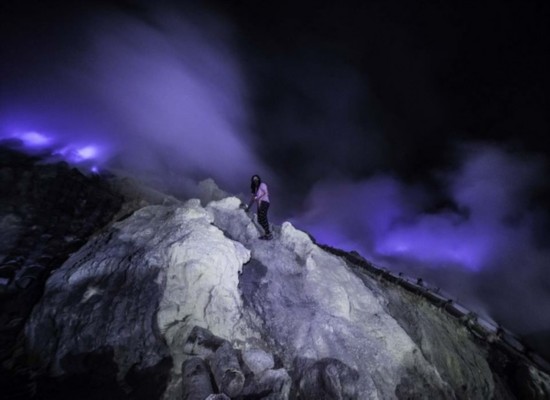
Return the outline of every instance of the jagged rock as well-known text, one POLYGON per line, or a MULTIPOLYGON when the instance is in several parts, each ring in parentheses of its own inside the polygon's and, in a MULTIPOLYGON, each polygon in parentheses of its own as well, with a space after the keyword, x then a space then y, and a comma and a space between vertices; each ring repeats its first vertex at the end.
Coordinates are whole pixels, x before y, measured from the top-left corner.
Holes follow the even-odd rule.
MULTIPOLYGON (((495 389, 490 365, 485 358, 485 352, 478 348, 465 328, 456 324, 449 316, 435 310, 433 306, 425 302, 397 287, 386 289, 387 306, 388 310, 405 330, 413 341, 418 345, 426 359, 435 366, 444 380, 458 393, 465 398, 472 399, 490 399, 495 389), (463 365, 469 365, 471 368, 464 368, 463 365)), ((410 367, 406 373, 414 375, 409 378, 404 377, 398 385, 398 389, 403 393, 413 390, 412 386, 421 384, 420 374, 410 367)))
POLYGON ((358 372, 345 364, 339 360, 331 358, 326 358, 319 360, 315 360, 300 358, 296 358, 293 369, 297 372, 298 392, 300 399, 311 400, 353 400, 358 398, 358 382, 360 378, 358 372))
MULTIPOLYGON (((274 359, 272 355, 260 349, 250 349, 242 352, 242 358, 251 375, 251 379, 244 380, 246 384, 241 393, 246 398, 259 398, 277 400, 288 399, 291 385, 290 377, 285 369, 273 370, 274 364, 274 359)), ((228 341, 214 335, 209 331, 196 325, 191 332, 185 346, 185 352, 189 354, 199 354, 205 356, 210 356, 211 363, 217 362, 223 364, 224 376, 218 380, 223 381, 224 377, 237 377, 237 386, 241 384, 241 373, 235 373, 235 369, 238 363, 239 354, 233 350, 228 341), (225 350, 213 354, 225 344, 225 350), (230 359, 230 369, 225 363, 230 359)), ((182 376, 185 399, 187 381, 186 364, 193 362, 187 369, 195 377, 195 370, 200 370, 201 379, 210 379, 208 373, 203 373, 202 359, 195 357, 185 361, 182 376)), ((240 371, 244 376, 244 371, 240 371)))
POLYGON ((217 385, 220 391, 231 397, 235 397, 239 395, 243 388, 245 380, 244 374, 240 367, 238 355, 229 343, 224 343, 208 360, 217 385))
MULTIPOLYGON (((136 203, 100 232, 96 229, 113 215, 97 211, 109 205, 92 204, 101 186, 76 185, 68 192, 63 184, 53 183, 54 196, 33 186, 33 173, 21 170, 13 180, 19 195, 42 199, 45 209, 38 202, 19 208, 12 202, 10 212, 20 217, 25 231, 6 256, 21 268, 32 266, 49 247, 41 241, 74 236, 56 247, 74 246, 70 259, 52 269, 39 303, 24 296, 32 313, 22 336, 27 341, 28 359, 33 360, 33 374, 52 383, 37 392, 43 395, 55 386, 79 396, 78 385, 64 386, 75 373, 80 386, 93 393, 86 381, 104 383, 101 395, 109 391, 115 397, 179 399, 183 396, 181 367, 190 353, 210 350, 196 337, 188 341, 195 326, 210 331, 215 339, 212 350, 234 352, 233 360, 221 362, 247 377, 241 392, 269 398, 285 398, 289 382, 285 374, 298 356, 317 360, 292 371, 297 380, 287 397, 295 398, 299 387, 308 388, 315 382, 323 382, 334 396, 353 396, 354 389, 357 399, 441 398, 457 399, 520 398, 524 391, 509 384, 509 366, 500 370, 489 359, 493 348, 479 342, 458 322, 418 298, 410 299, 399 290, 364 273, 352 263, 317 246, 308 235, 287 223, 274 228, 274 241, 258 241, 259 230, 252 217, 239 208, 240 200, 232 197, 210 202, 204 208, 198 200, 142 207, 136 203), (253 374, 238 358, 238 351, 259 347, 280 358, 276 368, 253 374), (57 201, 72 207, 69 212, 62 213, 57 201), (23 215, 41 215, 40 221, 28 220, 23 215), (152 394, 143 390, 145 383, 156 389, 152 394), (88 225, 89 219, 98 215, 97 224, 88 225), (82 215, 86 222, 74 221, 82 215), (87 231, 96 233, 90 240, 87 231), (52 220, 45 217, 52 210, 52 220)), ((542 387, 549 381, 546 375, 519 373, 517 378, 542 387)), ((48 169, 46 175, 77 179, 77 174, 64 166, 48 169)))
POLYGON ((198 183, 198 196, 201 201, 201 204, 205 205, 212 201, 216 201, 229 197, 229 194, 219 188, 213 179, 209 178, 198 183))
POLYGON ((284 223, 280 230, 275 229, 275 240, 266 243, 258 241, 253 222, 239 207, 240 202, 235 198, 227 198, 207 205, 214 215, 214 223, 229 235, 252 249, 251 260, 244 270, 241 279, 244 300, 262 323, 260 329, 275 342, 278 349, 286 365, 291 365, 295 357, 302 356, 317 359, 330 357, 338 359, 359 372, 361 378, 357 383, 358 396, 366 397, 370 393, 377 393, 380 397, 390 399, 396 397, 394 391, 408 365, 418 365, 429 378, 430 384, 439 387, 446 385, 419 351, 416 345, 397 322, 385 309, 385 297, 369 289, 347 266, 343 260, 322 250, 313 243, 308 235, 295 229, 290 223, 284 223))
MULTIPOLYGON (((62 366, 60 362, 67 354, 92 353, 98 346, 107 345, 114 349, 114 361, 118 368, 117 377, 122 381, 131 367, 146 371, 168 356, 176 366, 184 361, 184 344, 194 326, 202 326, 227 338, 243 342, 254 335, 241 320, 242 302, 238 289, 238 277, 243 264, 248 260, 249 252, 242 245, 226 238, 222 232, 211 224, 213 217, 196 201, 188 201, 182 206, 149 206, 137 211, 127 219, 118 222, 71 256, 69 260, 49 278, 42 302, 36 307, 27 327, 29 345, 42 366, 47 366, 51 374, 58 375, 70 374, 70 365, 62 366), (60 341, 49 340, 56 335, 60 341)), ((179 397, 181 391, 180 368, 165 383, 171 396, 179 397)))
POLYGON ((242 352, 242 356, 243 360, 250 370, 256 375, 257 375, 266 370, 274 368, 274 359, 272 355, 260 349, 247 349, 242 352))
POLYGON ((205 399, 203 400, 232 400, 226 394, 220 393, 222 394, 213 394, 209 396, 205 399))
POLYGON ((185 400, 203 400, 214 393, 210 378, 210 371, 204 360, 199 357, 192 357, 184 362, 182 366, 182 392, 183 390, 182 399, 185 400))
POLYGON ((518 398, 532 400, 550 400, 550 380, 548 375, 532 366, 522 364, 512 367, 513 371, 509 384, 515 389, 518 394, 518 398))
POLYGON ((281 368, 282 369, 275 369, 265 370, 246 381, 242 394, 244 398, 257 398, 273 400, 285 400, 289 399, 292 382, 291 378, 286 370, 281 368))
POLYGON ((142 184, 132 177, 124 176, 113 176, 108 179, 108 183, 112 189, 121 195, 125 200, 119 211, 114 217, 115 220, 120 220, 126 218, 138 209, 151 205, 182 205, 183 202, 173 197, 142 184))
POLYGON ((195 325, 191 331, 184 345, 184 353, 192 355, 196 355, 207 356, 212 354, 221 346, 228 341, 214 335, 209 330, 195 325))
POLYGON ((104 181, 88 177, 64 163, 44 164, 42 156, 28 156, 17 151, 0 146, 0 241, 0 311, 0 349, 0 362, 24 369, 28 367, 23 347, 24 341, 19 339, 23 327, 31 311, 44 291, 44 284, 50 273, 59 266, 93 234, 104 226, 116 212, 121 202, 120 196, 109 190, 104 181), (62 240, 65 235, 78 235, 78 241, 69 243, 62 240))

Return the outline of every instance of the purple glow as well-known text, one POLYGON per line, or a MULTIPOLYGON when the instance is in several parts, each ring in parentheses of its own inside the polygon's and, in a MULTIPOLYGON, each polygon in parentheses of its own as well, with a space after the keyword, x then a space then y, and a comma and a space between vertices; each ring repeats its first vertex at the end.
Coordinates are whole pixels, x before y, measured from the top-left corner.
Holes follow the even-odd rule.
POLYGON ((86 146, 88 147, 81 148, 76 150, 76 154, 83 160, 91 159, 96 157, 98 153, 98 149, 96 147, 92 146, 86 146))
POLYGON ((46 146, 50 144, 52 140, 45 135, 37 132, 27 132, 15 137, 19 137, 27 146, 36 147, 41 147, 46 146))
POLYGON ((387 236, 377 240, 375 251, 378 255, 414 259, 434 266, 461 265, 471 269, 478 270, 487 262, 490 251, 491 243, 489 236, 480 231, 462 224, 457 227, 446 219, 431 216, 427 216, 416 224, 397 228, 390 231, 387 236))
POLYGON ((126 14, 108 14, 96 19, 89 32, 92 45, 83 62, 87 74, 81 78, 83 85, 93 97, 116 117, 117 133, 117 165, 124 170, 167 182, 171 179, 169 171, 173 171, 176 182, 179 175, 211 177, 224 186, 236 189, 242 187, 242 179, 254 171, 264 170, 247 142, 248 111, 245 101, 245 83, 229 42, 230 31, 224 23, 213 18, 196 24, 172 9, 155 8, 151 13, 155 25, 126 14))
POLYGON ((121 170, 163 190, 184 195, 189 180, 211 177, 228 190, 238 192, 251 173, 256 172, 268 177, 271 184, 275 185, 276 177, 268 171, 255 154, 250 129, 247 88, 231 41, 232 29, 220 16, 195 14, 191 17, 166 4, 147 6, 148 16, 146 20, 134 14, 113 11, 105 12, 98 10, 81 27, 86 47, 75 56, 51 63, 53 71, 64 76, 62 83, 48 75, 49 70, 40 70, 25 90, 18 90, 16 98, 6 100, 7 107, 2 110, 2 130, 10 126, 30 126, 39 131, 55 132, 55 154, 73 163, 95 162, 105 168, 121 170))
POLYGON ((428 214, 422 211, 427 198, 419 188, 407 186, 392 178, 381 176, 362 182, 326 182, 318 184, 310 195, 310 212, 297 220, 323 242, 327 232, 338 232, 337 243, 347 243, 359 248, 372 258, 389 257, 421 262, 433 267, 461 266, 476 271, 490 267, 505 253, 526 247, 531 249, 530 217, 525 210, 525 194, 541 175, 540 166, 535 162, 518 159, 498 149, 485 146, 477 148, 467 148, 467 158, 461 169, 454 175, 447 178, 450 195, 460 210, 467 210, 464 215, 451 210, 428 214), (508 223, 510 216, 515 216, 516 225, 508 223))
POLYGON ((33 149, 37 149, 44 148, 50 146, 53 142, 53 138, 49 135, 35 131, 15 130, 14 129, 15 133, 7 134, 0 134, 0 139, 16 139, 21 141, 26 148, 33 149))
POLYGON ((52 154, 61 156, 63 159, 72 164, 78 164, 90 161, 101 161, 103 157, 100 147, 93 145, 82 146, 77 146, 70 144, 54 150, 52 154))
POLYGON ((79 145, 72 143, 65 143, 62 135, 46 134, 36 131, 24 131, 24 133, 6 134, 0 136, 0 138, 11 139, 19 139, 22 143, 23 149, 31 153, 38 149, 43 153, 49 154, 54 158, 49 161, 56 161, 60 158, 69 163, 76 166, 84 163, 93 162, 105 163, 110 153, 105 146, 93 145, 79 145))
POLYGON ((326 232, 338 232, 338 242, 328 242, 335 246, 347 243, 356 249, 360 249, 368 255, 373 255, 372 250, 378 238, 383 237, 391 230, 394 223, 413 211, 413 203, 404 202, 403 189, 390 177, 378 176, 366 182, 324 182, 317 185, 310 194, 308 212, 304 215, 296 219, 297 224, 303 226, 322 242, 322 237, 326 237, 326 232))
POLYGON ((483 316, 488 315, 521 335, 546 331, 550 325, 550 299, 548 295, 550 250, 540 247, 534 239, 534 222, 540 217, 535 210, 530 210, 528 197, 535 185, 545 179, 544 166, 532 158, 524 159, 492 146, 478 145, 463 147, 463 165, 452 174, 440 174, 445 183, 449 197, 457 207, 427 214, 424 209, 430 209, 430 196, 418 187, 407 185, 391 177, 377 176, 363 182, 321 182, 310 192, 308 213, 295 219, 294 223, 312 233, 319 242, 349 250, 357 250, 376 264, 397 272, 402 272, 414 278, 420 277, 434 286, 440 287, 453 299, 457 298, 468 307, 483 316))

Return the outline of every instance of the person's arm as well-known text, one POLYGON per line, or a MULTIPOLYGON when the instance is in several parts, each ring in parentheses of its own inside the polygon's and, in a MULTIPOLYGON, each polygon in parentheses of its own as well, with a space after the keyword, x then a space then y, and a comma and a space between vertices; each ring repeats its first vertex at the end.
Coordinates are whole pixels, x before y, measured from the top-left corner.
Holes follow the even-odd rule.
POLYGON ((245 209, 245 211, 249 211, 250 210, 252 206, 255 201, 255 195, 253 194, 252 193, 251 198, 248 204, 245 209))

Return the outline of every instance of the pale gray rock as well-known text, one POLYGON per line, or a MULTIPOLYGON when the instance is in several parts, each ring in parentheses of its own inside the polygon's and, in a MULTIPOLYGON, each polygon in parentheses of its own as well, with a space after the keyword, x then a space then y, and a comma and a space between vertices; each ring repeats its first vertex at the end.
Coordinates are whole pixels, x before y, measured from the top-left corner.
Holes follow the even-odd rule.
POLYGON ((354 400, 358 398, 358 383, 360 378, 358 372, 337 359, 327 358, 316 360, 297 358, 294 364, 294 369, 297 373, 298 393, 300 399, 309 400, 354 400))
MULTIPOLYGON (((74 373, 75 363, 66 362, 78 355, 92 357, 102 349, 109 349, 112 359, 104 361, 116 363, 117 379, 123 384, 130 371, 154 371, 156 366, 167 366, 165 360, 172 358, 157 324, 157 313, 162 296, 162 287, 158 284, 162 276, 162 264, 152 255, 148 258, 146 240, 154 249, 153 230, 142 229, 139 235, 130 239, 126 236, 122 225, 118 225, 113 231, 99 235, 67 260, 63 266, 54 272, 47 282, 44 297, 35 308, 25 329, 29 347, 42 367, 47 369, 51 375, 56 376, 74 373)), ((171 210, 159 209, 157 223, 171 210)), ((143 212, 135 218, 144 217, 143 212)))
POLYGON ((196 325, 191 331, 184 345, 184 354, 207 356, 212 354, 225 343, 228 341, 214 335, 208 330, 196 325))
MULTIPOLYGON (((134 376, 156 376, 162 400, 181 399, 184 393, 182 366, 194 353, 207 358, 219 389, 234 397, 248 395, 279 399, 317 395, 321 398, 350 398, 380 400, 414 398, 461 399, 522 398, 524 386, 507 385, 507 375, 494 367, 494 347, 479 344, 461 324, 419 298, 410 297, 400 289, 381 283, 351 263, 318 247, 307 234, 286 223, 274 229, 274 241, 260 241, 254 219, 239 208, 240 199, 229 197, 202 206, 198 199, 183 204, 147 206, 102 231, 76 252, 48 279, 43 298, 34 309, 24 331, 30 351, 44 371, 56 376, 69 376, 77 366, 84 369, 86 359, 100 360, 116 377, 116 383, 127 392, 135 394, 139 380, 134 376), (272 361, 250 361, 245 353, 251 349, 262 349, 277 359, 276 369, 266 368, 272 361), (300 357, 311 359, 303 364, 293 364, 300 357), (294 382, 291 389, 288 373, 291 369, 294 382)), ((518 369, 516 375, 538 386, 526 395, 543 400, 548 376, 542 372, 518 369)))
POLYGON ((257 375, 268 369, 273 369, 274 365, 274 359, 272 355, 260 349, 246 349, 248 350, 243 350, 242 355, 243 360, 253 374, 257 375))
POLYGON ((205 361, 199 357, 192 357, 185 361, 182 366, 182 400, 203 400, 214 393, 210 377, 210 371, 205 361))
POLYGON ((245 379, 244 374, 240 366, 237 352, 232 347, 229 343, 224 343, 212 356, 208 358, 208 361, 212 372, 219 390, 231 397, 235 397, 240 394, 244 386, 245 379))
POLYGON ((232 399, 225 394, 221 393, 222 394, 213 394, 209 396, 205 399, 203 400, 230 400, 232 399))
POLYGON ((210 178, 202 181, 198 183, 198 196, 201 201, 201 204, 205 205, 212 201, 216 201, 224 198, 229 197, 229 194, 218 187, 214 180, 210 178))
MULTIPOLYGON (((149 206, 141 209, 96 237, 71 256, 63 266, 54 272, 47 282, 43 298, 35 308, 25 329, 29 347, 39 363, 50 375, 59 376, 71 373, 71 365, 62 361, 68 356, 76 354, 92 354, 99 348, 110 348, 117 368, 117 380, 123 385, 129 370, 149 370, 157 365, 166 366, 165 359, 170 359, 175 366, 181 366, 185 358, 183 349, 185 341, 194 326, 201 326, 226 338, 244 343, 249 336, 254 336, 241 319, 242 302, 238 288, 239 274, 250 253, 240 244, 226 238, 222 232, 211 224, 213 217, 195 200, 180 206, 149 206)), ((175 367, 171 372, 166 396, 174 398, 181 395, 181 368, 175 367)))
POLYGON ((242 394, 244 398, 259 398, 273 400, 285 400, 289 399, 292 384, 292 380, 286 369, 280 368, 282 369, 270 369, 253 376, 253 378, 246 382, 242 394))
POLYGON ((429 379, 431 385, 444 388, 446 384, 422 355, 417 346, 393 317, 385 310, 386 300, 382 296, 367 289, 361 279, 349 269, 343 260, 322 250, 314 244, 306 233, 297 230, 287 221, 277 230, 273 241, 258 241, 256 229, 249 216, 239 209, 240 202, 235 198, 228 198, 210 203, 207 208, 214 213, 214 223, 230 236, 252 250, 251 261, 245 268, 241 277, 241 287, 247 287, 248 291, 243 292, 244 301, 257 319, 263 321, 257 326, 271 338, 286 365, 291 365, 294 359, 301 356, 315 359, 334 358, 357 370, 361 377, 357 384, 358 398, 396 398, 395 387, 400 383, 403 373, 408 366, 418 366, 429 379))

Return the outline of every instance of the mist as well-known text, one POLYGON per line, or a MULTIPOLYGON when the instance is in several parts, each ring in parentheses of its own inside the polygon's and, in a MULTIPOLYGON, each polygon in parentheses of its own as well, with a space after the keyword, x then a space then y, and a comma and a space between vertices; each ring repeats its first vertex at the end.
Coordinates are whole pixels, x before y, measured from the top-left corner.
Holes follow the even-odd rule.
POLYGON ((421 184, 408 184, 393 176, 376 175, 368 179, 355 181, 322 181, 315 186, 308 197, 308 212, 293 221, 312 233, 320 243, 359 252, 380 266, 416 278, 421 278, 433 287, 442 289, 452 298, 460 301, 479 314, 493 319, 519 334, 526 335, 550 331, 550 279, 548 275, 550 252, 537 235, 536 223, 549 217, 533 202, 532 195, 540 185, 544 184, 548 169, 542 159, 516 154, 494 144, 477 143, 460 146, 457 151, 462 160, 458 170, 434 172, 450 201, 446 206, 433 210, 434 194, 421 184))
POLYGON ((548 163, 533 152, 549 147, 540 134, 547 131, 544 91, 538 92, 544 64, 535 61, 540 49, 524 25, 492 21, 493 8, 472 17, 470 7, 449 10, 442 4, 426 15, 424 7, 364 4, 362 11, 333 5, 312 16, 309 7, 274 7, 273 14, 265 14, 265 5, 232 7, 241 30, 216 11, 162 2, 160 6, 138 1, 92 5, 67 4, 53 11, 49 5, 33 4, 33 10, 14 4, 18 18, 9 18, 2 63, 0 97, 0 138, 19 138, 31 149, 54 148, 58 156, 79 165, 128 174, 162 190, 183 197, 194 195, 195 181, 212 177, 226 192, 246 192, 250 175, 258 173, 269 184, 272 203, 269 214, 276 225, 287 219, 311 233, 319 243, 357 251, 380 266, 422 279, 522 336, 550 331, 550 306, 548 208, 531 198, 538 188, 547 185, 548 163), (465 35, 452 23, 458 13, 471 23, 465 35), (487 49, 507 48, 506 57, 494 57, 487 49), (512 151, 497 141, 501 138, 518 146, 512 151), (519 36, 517 49, 507 47, 513 35, 519 36), (523 49, 534 42, 529 58, 523 49), (508 26, 504 35, 494 27, 508 26))
POLYGON ((93 146, 96 151, 96 160, 101 168, 119 170, 173 193, 183 194, 191 181, 212 177, 222 187, 234 191, 246 186, 249 176, 254 173, 269 174, 253 152, 254 139, 250 133, 246 83, 231 41, 231 26, 220 17, 193 9, 185 10, 164 5, 147 7, 146 13, 122 11, 118 9, 96 10, 81 17, 71 42, 57 44, 61 49, 48 61, 42 60, 44 67, 22 76, 17 85, 13 84, 2 95, 2 136, 26 139, 32 132, 57 149, 69 148, 78 153, 81 148, 93 146), (71 48, 74 42, 81 44, 80 48, 71 48))

